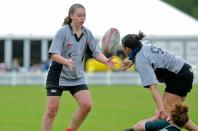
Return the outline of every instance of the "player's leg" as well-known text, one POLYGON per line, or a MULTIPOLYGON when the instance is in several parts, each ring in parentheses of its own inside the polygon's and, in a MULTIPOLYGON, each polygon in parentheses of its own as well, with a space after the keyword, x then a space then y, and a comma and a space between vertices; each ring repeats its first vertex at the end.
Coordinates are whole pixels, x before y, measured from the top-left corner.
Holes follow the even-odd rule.
POLYGON ((183 102, 185 98, 186 97, 181 97, 177 95, 171 94, 173 93, 165 92, 164 91, 163 97, 163 101, 165 109, 168 114, 171 114, 169 113, 173 110, 172 109, 176 103, 183 103, 183 102))
POLYGON ((56 116, 58 109, 60 100, 60 96, 48 96, 47 99, 47 104, 45 112, 43 118, 42 124, 41 131, 51 131, 52 129, 52 124, 56 116))
POLYGON ((78 103, 78 107, 76 112, 73 115, 73 116, 71 124, 71 130, 73 131, 77 131, 77 130, 83 122, 87 116, 91 109, 92 105, 92 98, 90 93, 89 90, 81 90, 77 92, 74 95, 75 98, 78 103))
MULTIPOLYGON (((184 102, 185 98, 186 97, 180 97, 182 96, 175 95, 171 93, 165 92, 163 96, 163 101, 165 106, 165 110, 168 111, 166 112, 170 114, 170 112, 175 103, 184 102)), ((189 121, 185 126, 185 128, 191 131, 198 131, 198 126, 194 124, 190 119, 189 121)))
MULTIPOLYGON (((193 80, 194 76, 190 66, 186 64, 182 67, 182 68, 180 72, 175 76, 174 76, 167 78, 166 82, 167 88, 166 86, 165 92, 163 96, 163 101, 166 109, 170 114, 170 111, 174 104, 178 102, 184 102, 185 98, 192 88, 193 80)), ((191 131, 198 131, 198 126, 194 124, 190 119, 189 121, 184 128, 186 128, 191 131)))
POLYGON ((62 90, 48 89, 47 92, 47 96, 46 107, 42 122, 41 127, 41 131, 51 131, 52 129, 53 122, 55 118, 58 111, 60 100, 61 97, 60 97, 62 93, 62 90))

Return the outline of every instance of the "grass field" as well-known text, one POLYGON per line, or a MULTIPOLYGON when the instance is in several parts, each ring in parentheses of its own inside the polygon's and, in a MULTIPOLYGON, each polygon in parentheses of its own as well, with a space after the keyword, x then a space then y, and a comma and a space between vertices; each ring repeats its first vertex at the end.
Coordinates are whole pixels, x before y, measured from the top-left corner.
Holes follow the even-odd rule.
MULTIPOLYGON (((121 131, 126 128, 134 124, 139 120, 151 116, 153 113, 155 108, 150 94, 148 90, 141 87, 135 86, 89 86, 90 90, 92 94, 94 105, 92 111, 89 116, 81 127, 79 131, 121 131)), ((40 124, 44 110, 45 104, 45 91, 44 86, 1 86, 0 89, 0 131, 40 131, 40 124)), ((54 131, 65 131, 65 128, 69 125, 72 114, 76 107, 76 104, 74 100, 67 91, 65 92, 62 97, 60 109, 58 115, 54 124, 54 131)), ((198 124, 198 89, 195 85, 190 94, 186 100, 190 108, 190 116, 193 121, 198 124)), ((161 86, 160 88, 161 92, 163 89, 161 86)))

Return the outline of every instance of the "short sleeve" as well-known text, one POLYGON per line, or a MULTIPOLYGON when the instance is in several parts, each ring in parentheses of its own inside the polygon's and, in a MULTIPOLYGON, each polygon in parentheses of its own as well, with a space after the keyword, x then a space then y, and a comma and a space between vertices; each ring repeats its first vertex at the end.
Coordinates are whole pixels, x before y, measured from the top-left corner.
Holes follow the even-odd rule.
POLYGON ((56 34, 55 37, 54 37, 49 50, 49 53, 53 53, 60 54, 61 55, 63 47, 64 41, 65 41, 66 33, 65 28, 61 28, 56 34))
POLYGON ((97 43, 96 42, 96 41, 92 33, 90 32, 92 31, 87 30, 88 35, 87 33, 88 37, 88 48, 90 48, 91 53, 94 58, 96 58, 101 52, 97 43))
POLYGON ((157 79, 155 73, 152 67, 146 59, 142 57, 138 57, 140 58, 136 58, 136 63, 135 63, 137 71, 139 72, 142 83, 144 87, 147 87, 151 85, 159 83, 157 81, 157 79))

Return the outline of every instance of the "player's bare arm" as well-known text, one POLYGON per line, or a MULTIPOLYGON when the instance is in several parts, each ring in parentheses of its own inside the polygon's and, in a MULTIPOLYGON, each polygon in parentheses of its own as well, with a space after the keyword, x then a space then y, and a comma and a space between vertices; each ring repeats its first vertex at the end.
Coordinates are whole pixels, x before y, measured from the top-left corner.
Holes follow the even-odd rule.
POLYGON ((71 59, 67 59, 58 54, 52 54, 51 56, 51 60, 52 59, 55 61, 64 65, 67 65, 70 70, 73 70, 74 66, 74 61, 71 59))
POLYGON ((157 110, 156 115, 163 119, 167 119, 168 117, 168 116, 164 108, 164 106, 163 102, 162 97, 157 87, 157 85, 151 85, 149 89, 150 89, 152 96, 156 104, 157 108, 157 110))
POLYGON ((112 61, 112 57, 108 58, 105 58, 107 57, 103 55, 105 54, 100 53, 96 58, 96 60, 106 65, 110 68, 114 68, 113 67, 115 63, 115 62, 112 61))

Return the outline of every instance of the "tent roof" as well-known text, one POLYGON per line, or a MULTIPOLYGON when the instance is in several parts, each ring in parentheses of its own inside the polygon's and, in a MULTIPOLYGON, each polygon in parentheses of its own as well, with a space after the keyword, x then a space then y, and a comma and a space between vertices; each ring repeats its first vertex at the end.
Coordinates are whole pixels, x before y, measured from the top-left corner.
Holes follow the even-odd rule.
POLYGON ((161 1, 157 0, 123 0, 125 1, 117 0, 52 0, 19 0, 15 1, 11 0, 0 0, 0 14, 1 18, 0 31, 0 35, 5 35, 9 34, 18 35, 47 35, 51 36, 55 34, 58 29, 60 28, 64 18, 68 12, 68 8, 74 3, 81 3, 85 6, 87 14, 85 25, 87 27, 92 31, 94 35, 98 36, 102 36, 107 29, 111 27, 118 28, 122 36, 129 33, 138 33, 140 30, 149 35, 182 36, 198 35, 198 21, 186 14, 168 5, 161 1))

